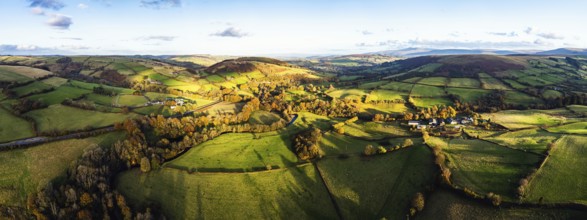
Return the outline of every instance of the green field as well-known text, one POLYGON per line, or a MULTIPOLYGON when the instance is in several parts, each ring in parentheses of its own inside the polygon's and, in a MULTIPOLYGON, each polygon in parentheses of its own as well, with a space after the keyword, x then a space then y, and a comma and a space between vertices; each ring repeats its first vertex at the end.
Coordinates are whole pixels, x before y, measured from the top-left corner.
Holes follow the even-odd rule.
POLYGON ((109 146, 119 139, 123 137, 123 133, 116 132, 83 139, 73 139, 49 143, 23 149, 18 149, 0 152, 0 184, 0 205, 26 207, 27 196, 31 193, 36 193, 39 187, 43 187, 50 181, 62 181, 71 162, 80 157, 85 149, 91 148, 97 146, 109 146))
POLYGON ((18 87, 11 89, 14 93, 15 92, 18 97, 33 93, 37 93, 43 90, 49 89, 53 87, 52 86, 39 81, 36 81, 34 82, 24 86, 18 87))
POLYGON ((108 96, 96 94, 97 93, 89 93, 88 95, 87 93, 86 99, 100 105, 108 106, 112 106, 113 102, 113 101, 115 97, 108 96))
POLYGON ((542 100, 536 97, 531 96, 524 93, 519 92, 515 91, 506 91, 506 95, 505 102, 509 104, 518 105, 528 105, 535 104, 540 105, 544 102, 542 100))
POLYGON ((587 176, 587 170, 583 169, 587 166, 587 160, 584 159, 587 157, 587 137, 582 136, 566 135, 557 141, 546 163, 538 172, 536 176, 530 183, 527 201, 536 202, 542 198, 544 203, 571 202, 587 204, 587 191, 583 190, 587 185, 587 178, 582 178, 587 176))
POLYGON ((447 98, 441 97, 438 97, 434 98, 413 98, 414 104, 416 107, 421 108, 426 108, 434 106, 448 106, 453 104, 453 102, 447 98))
POLYGON ((447 92, 450 94, 458 96, 460 101, 463 102, 473 102, 477 100, 483 96, 490 93, 490 91, 486 90, 474 89, 454 88, 446 88, 447 92))
POLYGON ((46 108, 25 113, 26 115, 32 117, 35 121, 39 132, 44 132, 56 130, 61 131, 69 131, 90 128, 96 128, 111 125, 117 122, 121 122, 128 118, 135 117, 135 114, 103 113, 101 112, 84 110, 67 106, 59 105, 53 105, 46 108))
POLYGON ((344 128, 345 134, 354 137, 370 140, 375 140, 382 139, 387 137, 391 137, 406 136, 410 135, 408 131, 400 127, 398 123, 387 123, 369 122, 365 122, 360 121, 345 125, 344 128))
POLYGON ((380 103, 376 104, 362 104, 361 107, 361 112, 365 112, 371 114, 386 114, 399 113, 403 113, 409 111, 409 110, 404 103, 380 103))
POLYGON ((549 132, 559 133, 578 134, 587 134, 587 122, 576 122, 578 123, 573 123, 565 125, 554 127, 547 128, 549 132))
POLYGON ((481 84, 482 88, 487 89, 508 90, 510 88, 498 80, 488 75, 485 75, 479 74, 480 76, 481 84))
POLYGON ((165 168, 142 175, 138 169, 125 172, 120 175, 116 182, 117 189, 128 198, 129 203, 141 206, 154 202, 159 204, 166 217, 172 219, 261 219, 271 218, 292 219, 337 219, 337 214, 326 190, 314 167, 310 164, 302 167, 250 173, 218 173, 192 174, 174 169, 165 168))
POLYGON ((504 81, 508 83, 515 89, 524 89, 528 87, 524 85, 523 85, 518 82, 514 80, 508 79, 504 79, 504 81))
POLYGON ((257 134, 243 133, 234 133, 224 134, 212 140, 196 146, 181 156, 166 164, 165 167, 174 168, 198 172, 217 171, 241 171, 264 170, 268 165, 281 168, 294 166, 297 162, 297 157, 292 152, 289 147, 291 144, 291 137, 287 135, 283 136, 274 132, 257 134))
POLYGON ((365 102, 374 101, 378 101, 391 100, 389 101, 398 100, 405 100, 405 98, 408 94, 406 93, 388 90, 374 90, 369 93, 365 102))
POLYGON ((250 117, 249 122, 253 124, 260 124, 271 125, 271 124, 280 120, 282 119, 277 115, 273 113, 265 111, 260 110, 252 113, 250 117))
POLYGON ((440 87, 422 85, 415 84, 410 94, 412 96, 432 97, 444 96, 446 95, 444 89, 440 87))
POLYGON ((443 150, 447 156, 447 162, 446 166, 450 168, 452 173, 451 179, 455 185, 467 188, 482 195, 484 195, 490 192, 496 193, 507 199, 513 200, 518 183, 518 180, 525 176, 534 167, 541 161, 542 157, 532 154, 530 154, 504 147, 480 140, 474 140, 452 139, 443 150))
MULTIPOLYGON (((10 80, 5 80, 8 81, 28 81, 25 79, 38 78, 53 74, 51 72, 41 69, 28 67, 26 66, 16 66, 0 65, 0 76, 10 80), (13 74, 17 74, 22 76, 24 77, 20 77, 13 74)), ((1 77, 0 81, 4 81, 1 77)))
POLYGON ((424 78, 417 82, 420 84, 423 84, 437 86, 444 86, 447 84, 448 80, 448 78, 444 77, 426 77, 428 78, 424 78))
POLYGON ((568 109, 580 115, 586 115, 587 117, 587 106, 583 105, 571 105, 566 107, 568 108, 568 109))
POLYGON ((65 85, 54 89, 56 90, 46 93, 38 94, 27 97, 32 100, 36 100, 48 105, 52 105, 61 103, 67 99, 73 99, 78 98, 83 95, 91 93, 92 91, 69 86, 65 85))
POLYGON ((517 129, 535 127, 544 125, 548 126, 552 126, 564 123, 568 121, 572 121, 575 119, 570 119, 564 116, 554 115, 547 114, 541 111, 537 110, 507 110, 494 113, 488 113, 482 114, 483 118, 489 118, 493 122, 501 125, 509 129, 517 129))
POLYGON ((367 95, 368 93, 363 90, 355 89, 340 89, 328 93, 328 95, 334 98, 341 99, 346 99, 361 100, 363 96, 367 95))
POLYGON ((389 219, 403 219, 408 212, 410 199, 416 192, 420 192, 433 184, 435 169, 432 163, 432 156, 430 151, 422 145, 392 152, 385 155, 364 158, 353 156, 347 159, 334 158, 321 160, 317 164, 322 173, 324 179, 342 212, 344 219, 378 219, 382 217, 389 219))
POLYGON ((13 140, 25 138, 34 136, 33 129, 32 131, 31 123, 10 113, 2 108, 0 108, 0 142, 5 142, 13 140))
POLYGON ((469 78, 449 78, 448 88, 449 87, 459 87, 476 88, 480 88, 480 83, 477 79, 469 78))
POLYGON ((5 66, 0 65, 0 81, 5 82, 25 82, 31 80, 33 79, 31 78, 13 71, 5 66))
POLYGON ((59 77, 52 77, 41 81, 44 83, 50 85, 54 87, 58 87, 62 85, 63 85, 68 82, 68 79, 63 78, 59 77))
POLYGON ((324 134, 320 142, 319 141, 319 146, 326 156, 332 155, 347 154, 361 154, 367 145, 379 146, 379 144, 374 141, 369 141, 344 135, 337 134, 333 132, 324 134))
POLYGON ((373 89, 378 88, 388 83, 388 81, 378 81, 374 82, 364 83, 358 86, 358 88, 363 89, 373 89))
POLYGON ((537 153, 544 154, 547 149, 548 144, 557 140, 561 135, 546 132, 540 129, 526 129, 524 130, 515 131, 511 132, 507 132, 494 137, 489 137, 485 139, 500 144, 513 148, 537 153))
POLYGON ((443 189, 440 189, 433 192, 431 196, 426 201, 424 210, 416 216, 417 220, 457 219, 473 219, 484 220, 507 219, 585 219, 587 216, 587 212, 570 209, 534 208, 498 207, 472 200, 443 189))
POLYGON ((411 92, 412 88, 415 85, 410 83, 395 82, 391 82, 389 83, 384 85, 379 88, 384 89, 386 89, 398 91, 405 92, 411 92))
POLYGON ((147 103, 148 101, 144 96, 130 95, 120 95, 116 98, 118 105, 123 106, 141 106, 147 103))
POLYGON ((101 86, 108 90, 112 91, 118 94, 131 94, 135 91, 134 90, 126 88, 117 87, 105 85, 84 82, 73 80, 70 81, 71 86, 81 88, 83 89, 92 91, 95 87, 97 87, 101 86))
POLYGON ((205 78, 207 79, 207 80, 213 83, 217 83, 226 81, 223 79, 225 78, 220 77, 222 76, 215 75, 211 75, 205 78))
POLYGON ((422 79, 422 77, 411 77, 413 78, 406 79, 401 82, 403 82, 416 83, 422 79))

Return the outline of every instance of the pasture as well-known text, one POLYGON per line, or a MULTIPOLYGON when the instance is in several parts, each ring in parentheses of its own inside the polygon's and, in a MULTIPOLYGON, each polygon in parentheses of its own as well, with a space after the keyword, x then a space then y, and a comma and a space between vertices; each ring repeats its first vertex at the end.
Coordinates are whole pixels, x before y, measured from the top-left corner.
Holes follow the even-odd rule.
POLYGON ((47 105, 52 105, 62 103, 66 99, 75 99, 80 97, 83 95, 91 93, 91 90, 87 90, 74 87, 65 85, 60 87, 59 87, 52 91, 47 93, 36 94, 28 97, 28 99, 39 101, 47 105))
POLYGON ((344 219, 378 219, 384 217, 388 219, 403 219, 408 212, 410 199, 416 192, 420 192, 433 184, 435 169, 433 165, 431 152, 425 146, 419 145, 381 155, 377 155, 366 158, 356 156, 352 156, 346 159, 330 158, 318 161, 317 165, 321 172, 326 183, 342 212, 344 219))
POLYGON ((328 95, 334 98, 341 99, 345 99, 362 100, 362 98, 368 94, 366 91, 357 89, 339 89, 328 93, 328 95))
POLYGON ((423 85, 415 84, 410 94, 410 96, 430 97, 446 96, 444 89, 440 87, 423 85))
POLYGON ((53 74, 51 72, 41 69, 23 66, 18 66, 0 65, 0 75, 6 75, 11 78, 16 78, 16 81, 20 81, 24 79, 25 78, 18 77, 13 74, 18 74, 27 78, 33 78, 31 79, 42 77, 53 74))
POLYGON ((490 121, 499 124, 509 129, 518 129, 536 127, 545 125, 546 126, 552 126, 564 123, 568 121, 572 121, 575 119, 570 119, 564 116, 555 115, 547 114, 541 111, 537 110, 507 110, 494 113, 486 113, 482 114, 483 118, 492 120, 490 121))
POLYGON ((273 113, 265 111, 260 110, 253 112, 250 117, 249 122, 253 124, 260 124, 271 125, 271 124, 280 120, 283 120, 279 117, 280 116, 273 113))
POLYGON ((39 132, 47 132, 56 130, 59 131, 72 131, 89 128, 95 128, 112 125, 116 122, 121 122, 128 118, 137 116, 133 113, 127 114, 111 113, 107 113, 85 110, 62 105, 53 105, 46 108, 27 112, 25 115, 32 117, 35 121, 39 132))
POLYGON ((435 98, 412 98, 414 105, 419 108, 426 108, 434 106, 448 106, 453 105, 453 102, 447 98, 441 97, 437 97, 435 98))
POLYGON ((486 138, 487 140, 510 147, 516 149, 542 154, 546 152, 548 144, 557 140, 561 135, 546 132, 540 129, 526 129, 524 130, 508 132, 492 137, 486 138))
POLYGON ((544 203, 571 202, 587 204, 587 191, 577 189, 584 189, 587 185, 587 178, 582 178, 587 176, 587 170, 583 169, 587 166, 587 144, 587 137, 572 135, 565 135, 555 143, 555 146, 545 164, 537 173, 535 178, 529 183, 528 197, 524 200, 537 203, 540 199, 544 203))
POLYGON ((409 110, 404 103, 380 103, 376 104, 373 103, 369 104, 363 104, 359 107, 361 107, 361 112, 364 112, 372 115, 373 114, 386 114, 399 113, 403 113, 409 111, 409 110))
POLYGON ((374 101, 383 101, 390 100, 388 101, 401 100, 405 100, 405 98, 408 94, 406 93, 394 91, 386 90, 372 90, 368 95, 365 101, 365 102, 374 101))
POLYGON ((130 95, 120 95, 114 99, 116 100, 116 101, 118 105, 123 106, 141 106, 145 105, 148 101, 144 96, 130 95))
POLYGON ((416 220, 456 219, 467 219, 471 218, 483 220, 506 219, 583 219, 587 217, 587 212, 570 209, 537 208, 497 207, 487 204, 478 202, 464 197, 444 189, 434 190, 431 196, 427 198, 425 207, 423 211, 417 214, 416 220))
POLYGON ((418 84, 432 85, 435 86, 445 86, 447 83, 449 79, 445 77, 427 77, 418 81, 418 84))
POLYGON ((411 134, 406 130, 400 127, 398 123, 387 123, 369 122, 365 122, 360 121, 345 125, 344 128, 345 134, 354 137, 370 140, 377 140, 389 137, 407 136, 411 134))
POLYGON ((553 127, 546 129, 550 132, 558 133, 577 134, 587 134, 587 122, 576 122, 578 123, 574 123, 553 127))
POLYGON ((398 91, 405 92, 411 92, 412 88, 415 85, 410 83, 395 82, 391 82, 389 83, 379 87, 382 89, 385 89, 398 91))
POLYGON ((479 73, 481 82, 481 87, 484 89, 490 89, 505 90, 509 90, 510 88, 497 79, 494 78, 488 75, 485 75, 483 78, 481 73, 480 75, 479 73))
POLYGON ((33 129, 32 131, 31 123, 22 118, 18 117, 7 111, 3 108, 0 108, 0 142, 6 142, 19 139, 26 138, 34 136, 33 129))
POLYGON ((11 89, 18 97, 21 97, 29 94, 38 93, 44 90, 48 89, 53 88, 52 86, 39 81, 35 81, 31 83, 23 86, 22 86, 11 89))
POLYGON ((477 100, 485 95, 490 93, 490 91, 486 90, 474 89, 454 88, 446 88, 447 92, 450 94, 458 96, 460 101, 463 102, 473 102, 477 100))
POLYGON ((130 203, 139 206, 143 206, 153 202, 159 204, 163 213, 170 219, 206 219, 210 218, 227 219, 264 219, 272 216, 287 219, 336 219, 337 215, 325 187, 313 166, 309 164, 305 166, 261 172, 247 173, 214 173, 192 174, 174 169, 164 168, 143 175, 138 169, 125 172, 118 176, 116 183, 117 190, 127 197, 130 203))
POLYGON ((476 88, 480 88, 480 83, 477 79, 471 78, 449 78, 449 81, 447 85, 449 87, 457 87, 476 88))
POLYGON ((265 170, 267 166, 271 166, 275 168, 281 168, 294 166, 297 162, 297 158, 290 148, 292 136, 280 135, 274 132, 257 134, 245 133, 232 133, 224 134, 214 139, 195 146, 181 156, 166 164, 165 167, 174 168, 195 172, 224 171, 228 172, 233 171, 240 172, 244 171, 265 170))
POLYGON ((446 166, 451 169, 452 174, 451 179, 455 185, 467 188, 482 195, 492 192, 501 195, 503 199, 513 200, 515 196, 515 192, 518 185, 518 181, 528 173, 543 159, 540 156, 526 153, 479 140, 452 139, 443 150, 447 157, 446 166))

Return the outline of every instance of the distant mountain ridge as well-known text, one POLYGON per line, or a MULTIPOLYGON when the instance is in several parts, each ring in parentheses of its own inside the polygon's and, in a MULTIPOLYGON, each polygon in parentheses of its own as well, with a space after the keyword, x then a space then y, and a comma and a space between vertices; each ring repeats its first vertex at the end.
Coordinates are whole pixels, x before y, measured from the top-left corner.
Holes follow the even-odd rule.
POLYGON ((569 56, 574 55, 583 56, 587 56, 587 49, 577 48, 562 48, 551 50, 544 51, 530 50, 505 50, 483 49, 444 49, 422 48, 404 48, 406 49, 394 50, 390 50, 367 53, 368 54, 376 54, 389 56, 408 57, 428 56, 433 55, 476 55, 480 54, 493 55, 521 55, 525 54, 532 55, 562 55, 569 56))

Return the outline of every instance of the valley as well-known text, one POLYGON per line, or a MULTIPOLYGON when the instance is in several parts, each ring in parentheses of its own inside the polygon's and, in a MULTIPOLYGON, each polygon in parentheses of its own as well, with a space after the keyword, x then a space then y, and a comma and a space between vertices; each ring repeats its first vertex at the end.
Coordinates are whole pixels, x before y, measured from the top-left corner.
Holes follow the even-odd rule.
POLYGON ((472 212, 481 213, 488 218, 541 218, 562 213, 570 218, 585 217, 586 196, 575 190, 587 187, 581 172, 584 163, 587 102, 586 92, 587 61, 584 57, 475 55, 405 57, 366 56, 321 59, 316 65, 311 61, 285 61, 260 57, 224 57, 188 56, 166 57, 114 56, 0 56, 0 119, 0 155, 5 161, 0 182, 0 214, 56 218, 110 215, 122 218, 134 216, 165 216, 170 219, 233 218, 358 219, 399 218, 434 219, 437 213, 450 218, 472 212))

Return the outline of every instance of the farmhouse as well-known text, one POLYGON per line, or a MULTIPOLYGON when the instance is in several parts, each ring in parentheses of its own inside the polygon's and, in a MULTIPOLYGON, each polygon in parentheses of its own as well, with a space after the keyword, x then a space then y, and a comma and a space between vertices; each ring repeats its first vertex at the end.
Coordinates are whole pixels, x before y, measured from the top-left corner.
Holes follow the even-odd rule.
POLYGON ((416 126, 420 124, 420 122, 418 121, 410 120, 412 121, 408 121, 408 125, 411 126, 416 126))
POLYGON ((456 120, 452 118, 448 118, 446 121, 446 123, 453 125, 454 125, 458 124, 457 120, 456 120))
POLYGON ((438 123, 437 119, 431 118, 433 119, 429 119, 429 123, 427 124, 432 125, 437 125, 438 123))

